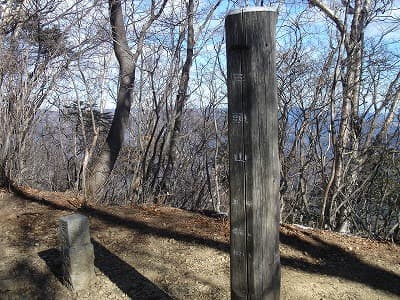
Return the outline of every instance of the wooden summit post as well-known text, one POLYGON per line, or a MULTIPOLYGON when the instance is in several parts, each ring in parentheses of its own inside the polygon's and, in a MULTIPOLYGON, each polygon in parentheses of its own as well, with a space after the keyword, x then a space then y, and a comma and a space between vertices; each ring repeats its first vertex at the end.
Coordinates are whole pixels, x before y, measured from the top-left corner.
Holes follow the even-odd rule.
POLYGON ((275 54, 275 31, 277 16, 276 11, 266 7, 251 7, 232 11, 226 16, 225 23, 227 58, 230 171, 231 261, 231 299, 280 299, 279 214, 280 213, 279 186, 278 126, 275 54))

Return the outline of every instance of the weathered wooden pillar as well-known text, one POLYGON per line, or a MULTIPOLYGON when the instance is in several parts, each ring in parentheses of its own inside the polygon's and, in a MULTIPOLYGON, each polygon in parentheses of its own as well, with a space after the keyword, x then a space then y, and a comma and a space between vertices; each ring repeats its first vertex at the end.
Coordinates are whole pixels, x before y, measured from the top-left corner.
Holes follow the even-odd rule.
POLYGON ((225 22, 227 57, 230 170, 231 262, 231 299, 279 299, 280 295, 279 217, 280 210, 279 193, 278 123, 275 54, 275 31, 277 16, 276 10, 263 7, 254 7, 231 11, 226 17, 225 22))
POLYGON ((63 280, 66 285, 73 290, 78 291, 87 288, 95 275, 94 270, 94 250, 90 240, 89 225, 89 221, 87 217, 79 214, 74 214, 63 217, 59 219, 59 234, 62 265, 63 280))

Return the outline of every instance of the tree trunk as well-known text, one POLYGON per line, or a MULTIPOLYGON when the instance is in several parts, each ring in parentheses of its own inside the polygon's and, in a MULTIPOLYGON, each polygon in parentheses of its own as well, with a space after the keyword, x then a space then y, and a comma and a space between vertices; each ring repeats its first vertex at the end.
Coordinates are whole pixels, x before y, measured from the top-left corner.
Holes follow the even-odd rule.
POLYGON ((119 64, 119 86, 117 98, 117 103, 111 127, 106 140, 97 159, 94 164, 88 183, 88 192, 96 199, 101 199, 103 191, 102 190, 108 177, 113 169, 119 153, 122 147, 124 141, 124 137, 128 124, 133 95, 133 88, 135 80, 135 71, 138 58, 142 52, 146 33, 154 21, 158 19, 166 5, 167 0, 163 0, 157 13, 154 1, 151 5, 150 17, 141 28, 136 46, 136 50, 133 54, 128 45, 121 4, 121 0, 109 0, 110 22, 112 30, 113 44, 115 54, 119 64))
POLYGON ((335 139, 334 152, 334 160, 331 179, 333 179, 332 184, 328 184, 326 193, 330 199, 324 203, 325 208, 322 213, 330 212, 329 225, 336 221, 336 230, 348 230, 349 226, 349 215, 351 211, 348 207, 349 198, 352 188, 356 182, 358 173, 357 165, 359 157, 359 148, 361 125, 359 118, 359 99, 362 64, 362 52, 364 45, 363 37, 366 26, 366 20, 369 9, 369 1, 356 0, 353 7, 350 10, 350 2, 347 2, 345 17, 343 21, 325 4, 321 1, 317 0, 310 0, 311 4, 317 6, 336 26, 344 42, 345 56, 341 78, 342 88, 342 104, 340 112, 339 130, 335 139), (350 168, 347 174, 344 166, 350 159, 355 162, 355 166, 350 168), (347 32, 347 18, 352 14, 352 19, 349 32, 347 32), (334 203, 341 208, 332 214, 334 203), (343 182, 345 178, 348 178, 347 182, 343 182))
POLYGON ((187 98, 187 93, 190 76, 190 71, 193 61, 195 40, 194 39, 194 0, 189 0, 187 10, 187 26, 188 30, 187 35, 187 40, 186 59, 183 66, 178 88, 174 110, 170 125, 166 143, 167 147, 167 151, 166 155, 167 159, 167 164, 162 178, 161 187, 167 191, 171 188, 169 183, 176 159, 176 145, 178 136, 181 130, 183 111, 187 98))
POLYGON ((124 141, 124 135, 127 127, 132 101, 132 95, 135 76, 135 59, 128 45, 122 11, 121 1, 117 0, 109 0, 110 21, 112 32, 114 51, 120 66, 119 77, 119 88, 117 98, 117 103, 111 127, 108 134, 105 144, 104 144, 91 172, 90 178, 88 182, 88 191, 93 197, 97 199, 101 197, 102 189, 114 166, 120 150, 124 141))

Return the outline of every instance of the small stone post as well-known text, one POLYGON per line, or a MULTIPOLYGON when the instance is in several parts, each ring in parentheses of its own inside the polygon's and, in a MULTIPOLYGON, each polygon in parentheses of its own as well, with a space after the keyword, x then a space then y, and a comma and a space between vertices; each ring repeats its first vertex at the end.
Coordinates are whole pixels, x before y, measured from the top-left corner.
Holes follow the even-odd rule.
POLYGON ((87 217, 79 214, 74 214, 63 217, 59 219, 59 232, 60 246, 62 265, 62 274, 64 283, 70 288, 75 291, 86 289, 94 277, 94 251, 93 246, 90 241, 89 226, 89 221, 87 217))

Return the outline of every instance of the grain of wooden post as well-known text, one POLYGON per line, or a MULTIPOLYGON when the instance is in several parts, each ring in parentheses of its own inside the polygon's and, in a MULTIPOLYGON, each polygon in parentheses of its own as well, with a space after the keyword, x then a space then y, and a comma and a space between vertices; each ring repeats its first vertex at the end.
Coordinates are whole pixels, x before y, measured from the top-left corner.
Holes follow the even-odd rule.
POLYGON ((227 56, 230 169, 231 233, 231 299, 279 299, 280 293, 279 221, 279 168, 278 145, 278 124, 275 57, 275 31, 277 15, 276 11, 265 7, 234 10, 227 15, 225 21, 227 56))

